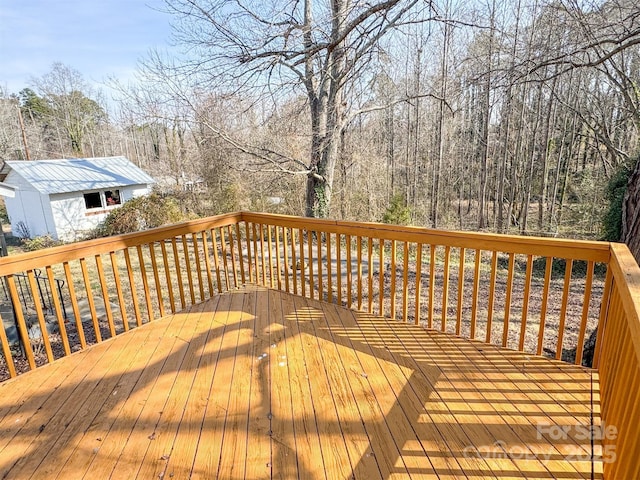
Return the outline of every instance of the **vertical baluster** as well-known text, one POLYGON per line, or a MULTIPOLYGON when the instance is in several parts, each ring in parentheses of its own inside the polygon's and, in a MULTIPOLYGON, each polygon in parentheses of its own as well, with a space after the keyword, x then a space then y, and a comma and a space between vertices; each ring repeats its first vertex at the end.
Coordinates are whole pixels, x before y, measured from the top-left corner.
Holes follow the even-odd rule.
POLYGON ((25 319, 16 285, 15 280, 13 275, 8 275, 6 279, 8 286, 9 292, 14 309, 18 330, 28 363, 30 369, 32 370, 36 368, 35 359, 33 352, 33 348, 31 344, 25 319))
POLYGON ((473 287, 472 309, 472 313, 470 327, 470 339, 475 339, 477 319, 478 307, 478 299, 479 287, 480 275, 481 253, 480 249, 476 249, 475 252, 474 266, 473 287))
POLYGON ((242 248, 241 233, 239 223, 235 223, 236 234, 236 238, 238 250, 238 257, 240 269, 240 277, 243 284, 247 283, 246 280, 245 270, 244 263, 244 257, 242 248))
POLYGON ((324 297, 322 277, 322 231, 317 231, 316 234, 316 248, 317 252, 318 272, 317 271, 318 299, 322 301, 324 297))
POLYGON ((487 343, 491 343, 492 331, 492 326, 493 314, 495 298, 496 282, 497 272, 497 262, 498 252, 493 250, 492 255, 491 268, 491 272, 489 290, 488 312, 487 315, 487 328, 485 342, 487 343))
POLYGON ((313 234, 311 231, 307 231, 308 253, 309 275, 309 286, 310 298, 313 299, 315 298, 314 287, 313 261, 313 234))
POLYGON ((503 333, 502 346, 506 348, 508 341, 509 327, 511 304, 511 300, 513 284, 513 280, 515 263, 515 254, 510 252, 509 256, 508 273, 507 280, 505 301, 504 322, 503 333))
MULTIPOLYGON (((603 364, 603 372, 599 379, 600 392, 601 396, 610 398, 610 402, 603 402, 600 414, 606 418, 611 407, 611 392, 615 382, 619 378, 617 374, 619 362, 623 361, 623 357, 619 354, 624 340, 632 340, 630 337, 620 294, 618 290, 618 286, 614 283, 612 290, 611 304, 609 306, 609 316, 607 320, 605 336, 605 350, 602 352, 606 355, 603 364)), ((619 399, 626 399, 624 395, 619 395, 619 399)))
POLYGON ((98 274, 103 301, 105 308, 105 312, 107 319, 108 324, 111 337, 114 337, 116 334, 113 317, 108 290, 107 284, 104 271, 101 255, 97 254, 99 255, 95 255, 96 266, 98 274))
MULTIPOLYGON (((158 301, 159 313, 161 317, 165 316, 164 300, 162 291, 163 291, 160 281, 159 271, 155 248, 155 242, 150 242, 148 246, 153 272, 154 280, 158 301)), ((125 330, 128 330, 128 320, 124 308, 121 306, 122 317, 125 330)), ((116 269, 115 256, 112 257, 112 265, 114 272, 118 271, 116 269)), ((119 283, 119 278, 116 281, 116 287, 119 283)), ((121 292, 119 292, 119 299, 121 295, 121 292)), ((117 274, 116 277, 119 277, 117 274)))
POLYGON ((594 270, 594 261, 589 261, 587 265, 587 275, 584 292, 581 320, 577 342, 576 347, 576 357, 575 362, 577 365, 581 365, 582 361, 585 336, 592 290, 594 270))
POLYGON ((599 392, 602 399, 601 403, 600 412, 601 417, 609 418, 609 413, 617 398, 621 400, 628 401, 627 395, 613 395, 612 392, 615 382, 620 378, 617 372, 619 362, 624 360, 621 354, 622 343, 626 340, 630 340, 630 336, 626 324, 624 310, 618 290, 617 284, 613 284, 611 294, 611 302, 608 306, 608 314, 606 327, 606 332, 603 338, 604 340, 601 363, 602 368, 599 377, 599 392))
POLYGON ((71 352, 68 339, 65 323, 65 319, 62 310, 61 303, 62 299, 60 298, 61 292, 57 288, 56 281, 51 266, 46 266, 46 272, 49 284, 50 291, 52 292, 52 298, 60 335, 63 345, 65 355, 70 355, 71 352))
POLYGON ((206 230, 201 231, 201 237, 203 248, 203 254, 205 265, 209 295, 211 298, 214 294, 213 281, 211 269, 211 264, 208 249, 209 249, 206 230))
POLYGON ((342 266, 341 243, 341 234, 336 232, 336 275, 337 301, 338 305, 342 306, 342 266))
MULTIPOLYGON (((168 257, 165 240, 161 240, 160 243, 167 287, 170 304, 170 308, 172 313, 176 312, 175 300, 168 257)), ((130 262, 130 257, 127 249, 124 250, 125 255, 125 259, 127 262, 127 266, 132 292, 135 296, 135 288, 133 284, 133 279, 130 262)), ((136 310, 136 320, 140 319, 140 314, 138 310, 136 310)), ((134 304, 134 309, 137 304, 137 298, 134 304)))
POLYGON ((347 307, 351 309, 352 301, 352 263, 351 259, 352 255, 351 248, 351 238, 350 234, 345 236, 346 242, 346 247, 345 245, 346 253, 346 257, 347 265, 346 272, 347 302, 347 307))
MULTIPOLYGON (((624 395, 629 387, 628 380, 624 378, 624 367, 629 364, 628 358, 636 355, 630 351, 633 343, 633 339, 628 329, 625 321, 619 321, 620 317, 624 317, 624 306, 614 304, 612 311, 616 316, 617 322, 608 326, 611 330, 606 333, 607 336, 611 335, 615 335, 615 339, 609 347, 612 350, 611 355, 607 362, 607 376, 603 375, 600 380, 600 394, 608 401, 602 402, 601 409, 601 415, 608 420, 619 420, 616 414, 619 409, 621 404, 634 403, 631 399, 633 397, 624 395), (620 392, 624 388, 624 393, 620 392)), ((619 431, 616 440, 619 441, 620 433, 619 431)))
POLYGON ((306 288, 305 267, 304 244, 304 234, 302 229, 298 229, 299 236, 300 258, 299 257, 300 267, 301 281, 301 285, 302 297, 306 296, 306 288))
POLYGON ((327 278, 328 302, 333 304, 333 296, 332 273, 332 267, 331 244, 331 235, 329 231, 325 235, 326 242, 327 260, 327 278))
POLYGON ((460 257, 458 275, 458 296, 457 307, 456 330, 456 335, 460 335, 461 331, 462 315, 463 308, 464 288, 465 257, 465 248, 460 246, 460 257))
POLYGON ((222 279, 219 255, 218 250, 216 231, 213 227, 210 232, 212 243, 212 251, 215 271, 217 284, 218 293, 222 293, 223 289, 222 288, 222 279))
POLYGON ((266 265, 267 256, 265 255, 264 234, 264 228, 263 224, 259 224, 260 242, 260 251, 262 271, 262 283, 265 287, 267 286, 266 265))
POLYGON ((115 252, 111 251, 109 254, 111 263, 111 267, 114 275, 114 283, 116 287, 116 292, 118 300, 119 307, 123 324, 124 331, 128 331, 129 327, 124 298, 121 282, 119 274, 116 256, 115 252))
POLYGON ((278 290, 282 290, 282 285, 281 270, 282 268, 280 259, 281 255, 281 251, 280 236, 279 228, 276 224, 274 227, 275 234, 276 254, 276 260, 277 284, 278 290))
POLYGON ((408 319, 408 302, 409 294, 408 296, 409 282, 409 245, 407 241, 404 242, 403 259, 403 308, 402 312, 403 318, 403 322, 407 323, 408 319))
POLYGON ((385 241, 382 237, 379 240, 379 315, 384 317, 384 304, 385 272, 384 257, 385 241))
POLYGON ((368 282, 367 288, 368 290, 368 313, 371 314, 373 313, 373 253, 373 238, 368 236, 367 241, 367 252, 368 282))
POLYGON ((189 290, 191 305, 195 304, 195 294, 191 262, 187 239, 186 235, 182 235, 181 240, 183 251, 184 260, 186 268, 189 290))
POLYGON ((537 355, 541 355, 542 353, 547 310, 549 295, 549 290, 551 281, 551 277, 553 258, 551 257, 546 257, 545 275, 544 280, 543 293, 540 314, 540 319, 538 336, 537 355))
POLYGON ((446 246, 445 249, 444 267, 443 280, 442 305, 441 327, 441 331, 445 333, 447 324, 448 306, 449 285, 450 267, 450 246, 446 246))
POLYGON ((416 281, 415 304, 415 325, 420 325, 421 300, 421 290, 422 282, 421 278, 422 272, 422 255, 423 245, 420 243, 417 244, 416 261, 416 281))
MULTIPOLYGON (((624 361, 621 353, 622 345, 625 340, 631 340, 625 319, 624 309, 617 286, 615 283, 612 292, 611 304, 609 306, 609 317, 607 322, 605 336, 604 335, 605 343, 603 353, 602 372, 599 379, 600 393, 601 397, 610 401, 602 402, 600 414, 606 418, 616 400, 612 394, 613 388, 619 377, 617 373, 619 362, 624 361)), ((626 395, 616 395, 619 399, 627 401, 626 395)))
POLYGON ((46 324, 42 307, 42 299, 40 295, 33 270, 28 270, 27 274, 29 286, 33 298, 38 322, 41 332, 41 337, 44 345, 47 358, 49 363, 53 362, 54 358, 52 351, 48 332, 46 328, 46 324))
MULTIPOLYGON (((139 304, 136 285, 135 286, 132 264, 130 254, 128 248, 124 248, 125 259, 132 298, 135 317, 137 326, 142 326, 142 316, 139 304)), ((173 295, 170 293, 172 312, 175 312, 175 306, 173 300, 173 295)), ((166 262, 166 250, 163 243, 163 253, 166 262)), ((165 268, 168 276, 169 269, 165 268)), ((168 284, 171 285, 170 279, 168 279, 168 284)), ((169 287, 169 291, 172 292, 171 287, 169 287)))
POLYGON ((85 258, 80 258, 80 264, 84 283, 87 296, 87 300, 89 307, 90 311, 95 334, 97 342, 101 342, 102 338, 99 325, 95 306, 95 302, 92 289, 85 258))
POLYGON ((81 317, 77 300, 77 296, 75 290, 75 286, 73 282, 73 277, 68 262, 64 262, 63 265, 67 287, 69 291, 70 299, 76 327, 79 341, 82 349, 86 348, 86 341, 81 317))
POLYGON ((229 270, 227 254, 227 248, 226 241, 224 233, 224 227, 219 227, 220 240, 220 244, 222 260, 225 278, 226 286, 227 291, 231 290, 231 284, 229 274, 229 270))
POLYGON ((289 258, 288 247, 288 242, 287 227, 282 227, 283 241, 284 270, 285 289, 287 293, 290 293, 289 270, 289 263, 288 256, 289 258))
POLYGON ((435 301, 435 274, 436 252, 436 246, 432 244, 430 246, 430 253, 429 276, 429 299, 428 322, 428 328, 433 328, 434 309, 435 301))
POLYGON ((139 263, 140 267, 140 273, 142 278, 148 317, 150 323, 154 320, 154 316, 153 312, 152 303, 146 270, 142 249, 139 244, 136 248, 139 263))
MULTIPOLYGON (((194 252, 194 256, 195 262, 198 281, 198 288, 200 296, 200 301, 204 301, 205 298, 204 285, 202 273, 202 265, 200 257, 199 246, 198 238, 196 233, 192 233, 192 241, 194 252)), ((163 316, 162 312, 160 316, 163 316)), ((153 255, 152 258, 153 261, 153 255)))
MULTIPOLYGON (((252 222, 251 227, 253 238, 253 247, 254 259, 255 281, 256 284, 260 284, 259 276, 258 259, 259 256, 258 251, 258 246, 257 233, 256 224, 252 222)), ((262 261, 262 257, 260 260, 262 261)))
POLYGON ((292 271, 293 292, 296 296, 298 293, 297 279, 298 275, 298 262, 296 252, 296 246, 295 229, 291 227, 290 231, 291 245, 292 271))
POLYGON ((357 309, 360 310, 362 309, 362 247, 362 240, 361 236, 357 236, 356 240, 357 256, 356 254, 357 268, 357 309))
POLYGON ((245 221, 245 231, 247 251, 248 279, 249 283, 253 283, 254 281, 252 260, 251 243, 250 229, 249 224, 245 221))
POLYGON ((390 294, 390 317, 395 320, 396 318, 396 255, 397 245, 396 240, 391 240, 391 271, 390 294))
POLYGON ((600 314, 598 318, 598 332, 596 336, 596 345, 593 352, 593 368, 598 369, 600 362, 600 355, 602 348, 603 336, 608 316, 609 307, 609 303, 611 299, 611 289, 613 285, 613 274, 610 267, 607 265, 607 273, 604 282, 604 290, 602 293, 602 298, 600 301, 600 314))
POLYGON ((562 351, 566 318, 568 301, 570 292, 571 280, 573 261, 572 259, 566 260, 564 283, 561 308, 559 322, 558 333, 557 338, 556 359, 560 360, 562 356, 562 351))
POLYGON ((184 309, 186 306, 186 300, 183 282, 182 271, 180 263, 177 245, 176 239, 174 236, 171 240, 175 267, 175 272, 178 285, 181 304, 181 309, 184 309))
POLYGON ((272 235, 271 225, 266 225, 267 229, 267 235, 268 251, 267 249, 269 267, 270 283, 270 287, 273 288, 275 287, 274 278, 273 266, 272 251, 273 250, 272 235))
POLYGON ((533 255, 527 255, 527 262, 525 278, 525 284, 524 291, 521 323, 520 330, 519 344, 518 348, 520 351, 524 351, 524 345, 526 332, 528 311, 531 284, 533 265, 533 255))
MULTIPOLYGON (((229 254, 230 252, 232 271, 234 280, 234 284, 235 288, 240 288, 240 278, 238 274, 235 251, 234 246, 233 235, 232 230, 230 225, 227 225, 226 229, 227 229, 229 248, 229 254)), ((225 228, 221 228, 222 231, 225 228)))

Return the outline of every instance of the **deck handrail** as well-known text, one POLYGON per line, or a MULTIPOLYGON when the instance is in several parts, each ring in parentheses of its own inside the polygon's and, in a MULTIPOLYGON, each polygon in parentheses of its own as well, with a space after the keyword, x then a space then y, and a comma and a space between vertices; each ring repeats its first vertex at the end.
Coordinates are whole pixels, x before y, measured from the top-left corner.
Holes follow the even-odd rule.
POLYGON ((101 254, 158 241, 228 225, 234 225, 242 220, 242 214, 238 212, 203 218, 154 228, 142 231, 94 239, 61 245, 35 251, 0 257, 0 276, 4 276, 17 273, 31 269, 40 268, 97 254, 101 254))
POLYGON ((303 227, 311 231, 317 230, 325 232, 347 234, 354 236, 368 236, 390 240, 405 240, 413 242, 424 242, 427 238, 434 244, 468 248, 492 250, 499 246, 504 252, 540 255, 546 255, 551 248, 558 257, 579 260, 590 260, 607 263, 611 254, 608 242, 541 237, 446 230, 439 230, 413 226, 406 226, 369 222, 354 222, 291 216, 287 215, 249 212, 241 212, 242 220, 248 222, 269 224, 295 228, 303 227))
POLYGON ((616 438, 603 438, 603 448, 614 448, 618 461, 604 464, 605 478, 638 478, 640 473, 638 464, 640 404, 627 399, 640 397, 640 270, 625 244, 438 230, 373 223, 339 221, 247 212, 236 212, 124 235, 86 241, 23 254, 0 258, 0 275, 13 302, 13 315, 22 353, 11 343, 4 328, 0 328, 1 359, 12 378, 19 373, 17 357, 25 358, 28 370, 163 316, 176 313, 221 292, 239 287, 245 283, 255 283, 318 299, 517 350, 582 363, 585 340, 598 325, 593 365, 599 373, 602 422, 618 429, 616 438), (50 283, 61 277, 66 280, 65 298, 73 308, 72 322, 65 322, 58 296, 53 297, 55 315, 46 316, 39 302, 35 270, 40 268, 50 283), (19 302, 15 276, 24 275, 32 289, 33 307, 26 307, 19 302), (58 332, 47 333, 53 323, 58 332))

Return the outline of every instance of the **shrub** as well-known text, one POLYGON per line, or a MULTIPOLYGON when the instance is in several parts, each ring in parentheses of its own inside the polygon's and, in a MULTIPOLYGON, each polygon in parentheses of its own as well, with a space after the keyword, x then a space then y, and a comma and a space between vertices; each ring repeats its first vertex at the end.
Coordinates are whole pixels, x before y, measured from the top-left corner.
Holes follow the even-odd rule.
POLYGON ((603 233, 602 240, 618 242, 620 240, 622 232, 622 209, 624 197, 629 179, 633 170, 635 161, 633 165, 621 165, 608 182, 606 190, 606 197, 608 204, 607 210, 604 214, 602 223, 603 225, 603 233))
POLYGON ((404 197, 400 194, 393 194, 390 204, 383 215, 382 223, 401 225, 408 225, 411 221, 411 210, 406 204, 404 197))
POLYGON ((120 207, 111 211, 102 223, 90 234, 88 238, 95 238, 134 232, 181 221, 185 218, 181 210, 180 205, 174 198, 156 193, 136 198, 126 202, 120 207))
POLYGON ((25 238, 21 239, 21 247, 26 251, 34 251, 52 247, 64 244, 64 242, 53 239, 50 235, 45 235, 43 236, 39 236, 32 238, 25 238))

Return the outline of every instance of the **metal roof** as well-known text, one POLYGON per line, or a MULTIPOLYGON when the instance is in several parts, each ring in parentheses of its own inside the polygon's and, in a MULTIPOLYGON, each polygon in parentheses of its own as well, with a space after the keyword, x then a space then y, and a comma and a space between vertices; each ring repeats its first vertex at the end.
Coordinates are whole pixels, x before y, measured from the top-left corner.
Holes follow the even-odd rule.
POLYGON ((111 157, 68 159, 29 161, 6 161, 2 169, 2 173, 8 173, 8 167, 23 178, 40 192, 44 194, 50 194, 92 190, 155 183, 154 179, 126 158, 122 156, 111 157))

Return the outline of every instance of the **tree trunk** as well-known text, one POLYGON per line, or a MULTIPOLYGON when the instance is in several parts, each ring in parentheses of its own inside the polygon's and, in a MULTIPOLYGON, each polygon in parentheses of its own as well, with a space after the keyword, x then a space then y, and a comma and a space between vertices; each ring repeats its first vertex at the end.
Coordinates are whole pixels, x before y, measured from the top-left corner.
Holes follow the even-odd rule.
POLYGON ((496 32, 495 27, 496 2, 494 0, 491 7, 490 26, 490 34, 488 44, 486 77, 483 85, 481 113, 481 122, 480 127, 481 131, 480 142, 480 170, 479 195, 478 229, 483 230, 487 225, 486 208, 487 196, 489 149, 489 127, 491 116, 491 105, 492 69, 494 52, 493 49, 496 32))
POLYGON ((545 124, 544 129, 545 133, 543 138, 542 151, 540 158, 542 164, 540 171, 541 176, 540 195, 538 206, 538 228, 541 232, 545 230, 544 216, 547 206, 549 164, 551 149, 550 143, 552 138, 551 131, 554 123, 555 115, 556 102, 554 100, 555 89, 558 77, 554 77, 551 86, 551 90, 548 102, 548 107, 545 119, 545 124))
POLYGON ((525 234, 527 231, 529 210, 530 206, 533 182, 536 152, 535 145, 535 141, 539 126, 539 121, 541 114, 542 99, 543 97, 542 88, 543 84, 539 82, 537 92, 537 103, 533 128, 531 137, 533 140, 530 146, 530 151, 525 176, 525 183, 526 187, 523 201, 522 216, 520 223, 520 230, 521 234, 525 234))
POLYGON ((488 148, 490 111, 490 81, 489 74, 486 74, 488 78, 482 94, 483 99, 481 125, 480 123, 481 135, 479 141, 480 175, 479 184, 478 229, 483 230, 486 226, 486 216, 485 211, 486 207, 488 176, 488 158, 489 152, 488 148))
MULTIPOLYGON (((336 45, 330 53, 327 65, 329 72, 323 79, 319 79, 314 72, 312 56, 307 56, 305 64, 305 83, 310 104, 311 124, 312 124, 311 169, 307 177, 305 214, 309 217, 325 218, 329 216, 329 209, 335 168, 339 154, 342 131, 344 126, 344 113, 343 108, 344 96, 343 87, 344 77, 347 71, 344 40, 339 41, 342 34, 342 27, 347 15, 347 2, 335 1, 332 5, 332 30, 331 37, 336 45)), ((305 8, 305 45, 312 45, 311 32, 311 1, 306 1, 305 8)))
POLYGON ((445 23, 443 31, 443 43, 441 63, 441 70, 440 97, 438 107, 438 116, 436 126, 436 143, 437 159, 433 167, 433 176, 431 197, 431 224, 432 228, 438 228, 439 196, 440 198, 440 180, 444 154, 444 114, 447 92, 448 68, 448 50, 450 38, 450 31, 451 27, 445 23))
POLYGON ((622 231, 621 240, 627 244, 637 262, 640 264, 640 161, 638 161, 629 179, 626 192, 623 200, 622 211, 622 231))

